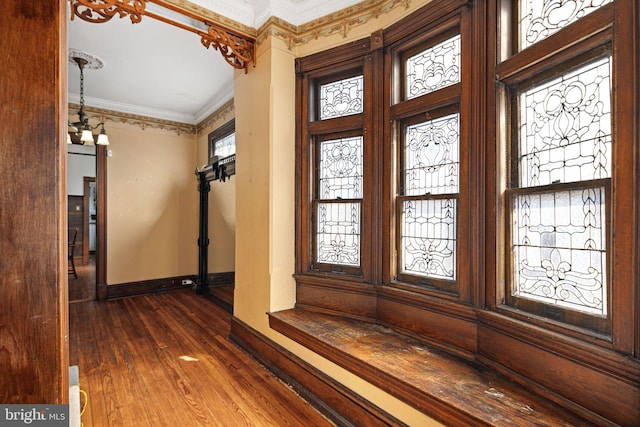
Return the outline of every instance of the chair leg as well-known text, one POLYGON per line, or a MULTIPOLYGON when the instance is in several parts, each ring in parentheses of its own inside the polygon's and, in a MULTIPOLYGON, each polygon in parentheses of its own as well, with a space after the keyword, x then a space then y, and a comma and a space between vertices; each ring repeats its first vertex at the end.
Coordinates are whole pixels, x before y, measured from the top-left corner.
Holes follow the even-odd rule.
POLYGON ((69 271, 73 273, 75 279, 77 279, 77 274, 75 266, 74 258, 72 255, 69 259, 71 263, 71 271, 69 271))

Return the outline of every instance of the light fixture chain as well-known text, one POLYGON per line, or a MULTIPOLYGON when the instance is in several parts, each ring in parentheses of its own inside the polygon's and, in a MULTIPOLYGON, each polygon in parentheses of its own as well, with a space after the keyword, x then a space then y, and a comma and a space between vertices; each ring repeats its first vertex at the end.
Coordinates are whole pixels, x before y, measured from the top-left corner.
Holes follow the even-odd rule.
POLYGON ((84 81, 83 66, 80 66, 80 110, 83 111, 84 103, 84 81))

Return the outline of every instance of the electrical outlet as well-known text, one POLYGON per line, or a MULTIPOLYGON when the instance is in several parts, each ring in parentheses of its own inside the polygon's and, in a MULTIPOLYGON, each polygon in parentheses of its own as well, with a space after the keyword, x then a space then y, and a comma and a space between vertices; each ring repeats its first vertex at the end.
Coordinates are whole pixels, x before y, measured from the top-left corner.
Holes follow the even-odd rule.
POLYGON ((183 279, 182 281, 182 285, 192 285, 193 283, 193 281, 188 279, 183 279))

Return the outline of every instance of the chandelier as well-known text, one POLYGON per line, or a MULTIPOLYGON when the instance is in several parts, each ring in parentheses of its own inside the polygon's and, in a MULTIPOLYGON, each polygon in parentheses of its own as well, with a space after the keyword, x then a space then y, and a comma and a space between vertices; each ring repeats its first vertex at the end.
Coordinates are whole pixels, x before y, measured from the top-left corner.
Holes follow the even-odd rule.
POLYGON ((94 141, 99 145, 109 145, 109 140, 105 128, 104 122, 101 122, 94 126, 89 124, 89 120, 84 110, 84 68, 89 64, 91 59, 97 60, 97 65, 93 68, 102 68, 102 63, 97 58, 93 58, 89 55, 73 52, 69 59, 77 64, 80 70, 80 108, 78 112, 79 120, 75 122, 69 122, 68 126, 72 129, 67 135, 67 144, 72 144, 75 140, 86 146, 95 146, 94 141), (95 129, 97 131, 100 126, 103 127, 97 136, 97 140, 95 140, 93 132, 95 129))

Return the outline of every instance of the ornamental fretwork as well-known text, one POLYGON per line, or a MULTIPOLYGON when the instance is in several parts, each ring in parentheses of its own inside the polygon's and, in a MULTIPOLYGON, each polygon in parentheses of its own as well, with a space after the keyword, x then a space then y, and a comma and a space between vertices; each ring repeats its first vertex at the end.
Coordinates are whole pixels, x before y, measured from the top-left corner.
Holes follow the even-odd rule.
POLYGON ((143 16, 148 16, 192 32, 200 36, 202 45, 207 48, 212 47, 220 52, 227 63, 235 68, 247 71, 250 63, 256 63, 255 46, 255 38, 245 36, 216 24, 207 21, 198 15, 161 0, 71 0, 71 20, 76 16, 89 23, 103 23, 109 21, 115 16, 122 18, 128 16, 133 24, 141 22, 143 16), (207 26, 208 31, 204 32, 148 10, 146 7, 148 3, 154 3, 179 13, 192 19, 198 20, 207 26))

